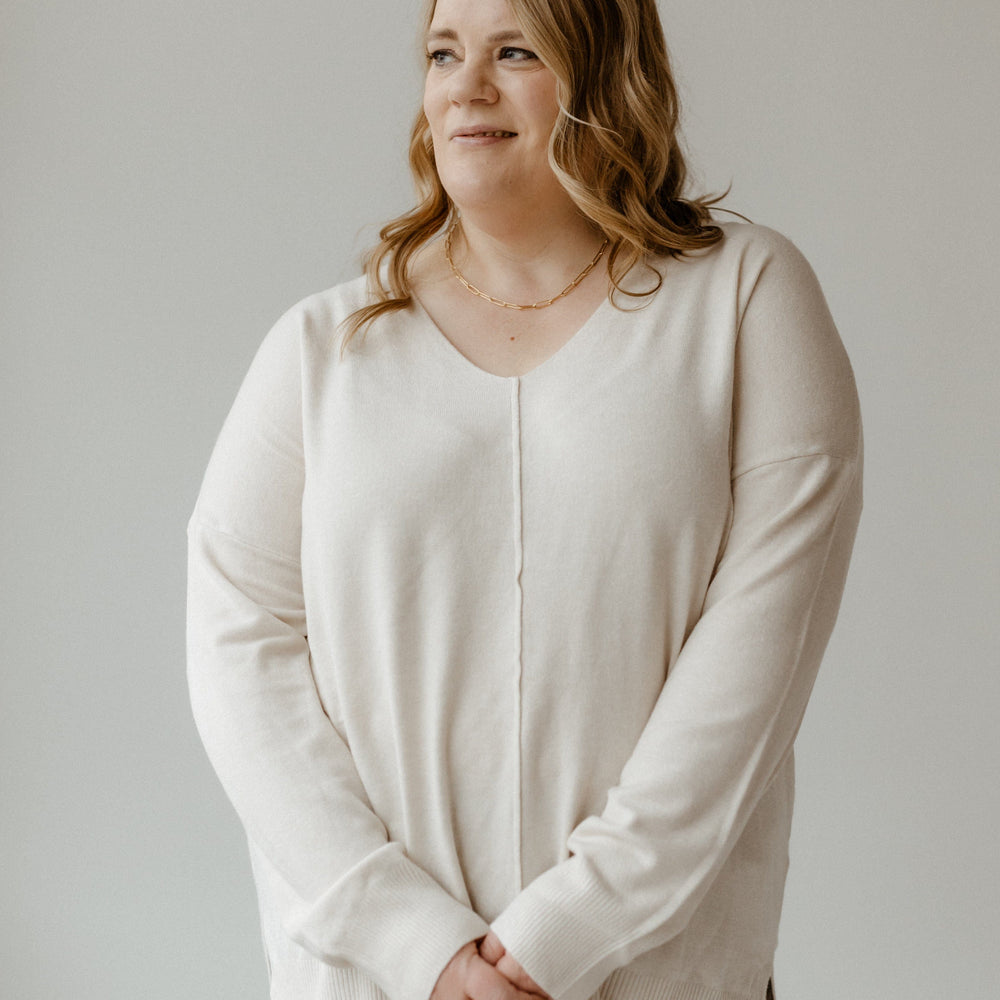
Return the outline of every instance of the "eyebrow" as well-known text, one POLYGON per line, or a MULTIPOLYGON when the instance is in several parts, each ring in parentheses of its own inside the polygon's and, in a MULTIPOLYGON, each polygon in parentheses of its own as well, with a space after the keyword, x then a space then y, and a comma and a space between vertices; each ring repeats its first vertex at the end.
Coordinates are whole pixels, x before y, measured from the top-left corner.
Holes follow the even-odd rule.
MULTIPOLYGON (((487 41, 494 44, 498 43, 521 40, 525 37, 521 31, 517 30, 509 30, 496 33, 488 37, 487 41)), ((433 40, 441 39, 458 40, 458 34, 452 29, 446 28, 429 31, 426 40, 429 42, 433 40)))

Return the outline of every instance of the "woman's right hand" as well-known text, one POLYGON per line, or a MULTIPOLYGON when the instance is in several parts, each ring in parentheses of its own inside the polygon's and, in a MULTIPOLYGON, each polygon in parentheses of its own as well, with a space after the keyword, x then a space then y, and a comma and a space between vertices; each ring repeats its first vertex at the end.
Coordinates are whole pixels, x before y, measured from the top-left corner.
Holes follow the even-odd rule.
POLYGON ((523 992, 516 987, 502 974, 479 955, 477 942, 473 941, 465 945, 454 955, 440 975, 429 1000, 539 1000, 538 995, 523 992))

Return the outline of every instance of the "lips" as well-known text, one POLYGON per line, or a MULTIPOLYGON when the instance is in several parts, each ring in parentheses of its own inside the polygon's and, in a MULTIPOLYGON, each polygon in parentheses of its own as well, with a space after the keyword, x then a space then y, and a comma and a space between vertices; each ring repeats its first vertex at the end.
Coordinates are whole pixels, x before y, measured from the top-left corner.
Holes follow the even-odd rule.
POLYGON ((467 138, 471 139, 480 138, 510 138, 515 137, 518 133, 486 125, 475 125, 469 127, 458 129, 452 133, 451 138, 467 138))

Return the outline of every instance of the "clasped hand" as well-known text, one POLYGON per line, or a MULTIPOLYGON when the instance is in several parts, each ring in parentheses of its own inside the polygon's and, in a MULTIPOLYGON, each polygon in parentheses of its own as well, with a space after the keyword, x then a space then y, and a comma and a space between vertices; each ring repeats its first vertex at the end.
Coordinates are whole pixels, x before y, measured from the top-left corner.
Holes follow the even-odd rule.
POLYGON ((508 955, 496 934, 491 931, 480 942, 469 942, 456 953, 441 974, 429 1000, 548 1000, 552 1000, 524 970, 512 956, 508 955))

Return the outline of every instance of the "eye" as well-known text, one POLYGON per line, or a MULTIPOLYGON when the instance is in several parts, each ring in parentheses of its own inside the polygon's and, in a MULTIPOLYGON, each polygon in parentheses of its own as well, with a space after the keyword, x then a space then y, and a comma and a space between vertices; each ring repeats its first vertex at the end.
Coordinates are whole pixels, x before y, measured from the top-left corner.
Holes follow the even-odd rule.
POLYGON ((450 50, 439 49, 428 53, 427 56, 428 60, 436 65, 441 66, 453 61, 455 57, 455 53, 450 50))
POLYGON ((526 61, 538 59, 536 54, 526 49, 509 46, 500 49, 500 58, 515 61, 526 61))

